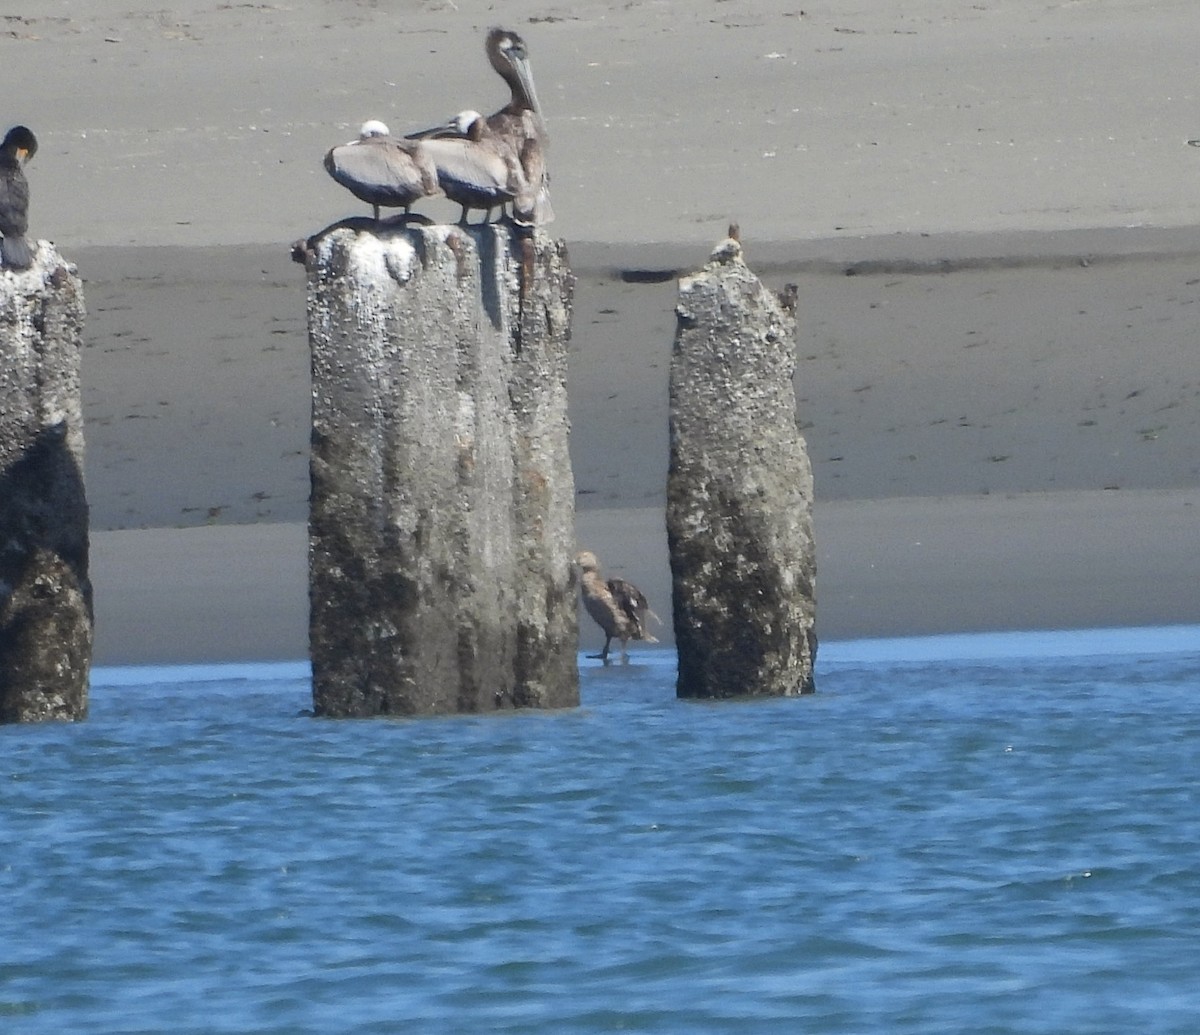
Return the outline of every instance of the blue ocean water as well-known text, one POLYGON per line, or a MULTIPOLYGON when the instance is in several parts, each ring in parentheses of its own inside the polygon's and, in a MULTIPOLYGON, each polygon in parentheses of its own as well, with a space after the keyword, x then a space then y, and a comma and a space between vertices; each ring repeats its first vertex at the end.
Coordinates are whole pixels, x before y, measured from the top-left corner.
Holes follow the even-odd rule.
POLYGON ((16 1033, 202 1033, 581 1032, 1194 1033, 1200 1023, 1200 801, 1200 649, 1194 630, 1162 640, 1099 635, 1065 650, 1020 637, 980 642, 897 642, 824 647, 816 694, 802 699, 700 703, 675 700, 673 653, 640 651, 627 666, 581 661, 583 707, 568 712, 399 721, 323 721, 302 714, 312 703, 304 666, 98 672, 86 724, 0 728, 0 1031, 16 1033))

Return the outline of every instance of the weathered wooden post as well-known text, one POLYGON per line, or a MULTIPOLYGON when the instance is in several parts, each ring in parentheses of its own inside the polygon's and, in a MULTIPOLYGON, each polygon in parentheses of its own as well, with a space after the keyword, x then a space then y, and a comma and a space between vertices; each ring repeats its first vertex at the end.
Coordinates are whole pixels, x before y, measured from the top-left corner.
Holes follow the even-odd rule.
POLYGON ((82 472, 84 451, 79 352, 85 311, 80 278, 48 242, 37 242, 32 267, 22 271, 0 270, 0 723, 85 718, 93 637, 91 586, 88 573, 88 512, 82 472))
POLYGON ((670 373, 670 459, 666 515, 672 579, 675 634, 679 657, 677 695, 681 697, 727 697, 741 695, 796 695, 812 691, 815 653, 815 552, 812 524, 813 480, 811 466, 795 415, 794 297, 782 301, 765 288, 745 263, 733 229, 702 270, 680 280, 676 335, 670 373))
POLYGON ((509 707, 564 707, 578 704, 575 576, 572 568, 574 487, 568 452, 566 361, 573 284, 564 248, 545 237, 517 238, 506 225, 380 227, 340 226, 313 239, 307 252, 309 330, 313 371, 312 492, 310 507, 310 636, 316 713, 331 716, 473 712, 509 707))

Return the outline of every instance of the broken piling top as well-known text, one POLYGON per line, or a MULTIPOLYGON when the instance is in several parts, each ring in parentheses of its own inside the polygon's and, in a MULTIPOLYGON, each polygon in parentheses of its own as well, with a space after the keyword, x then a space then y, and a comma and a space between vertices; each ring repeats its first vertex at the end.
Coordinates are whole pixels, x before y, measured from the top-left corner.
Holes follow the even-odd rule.
POLYGON ((312 241, 306 257, 313 394, 310 525, 310 636, 316 713, 335 716, 477 712, 509 707, 564 707, 578 704, 574 546, 574 487, 568 451, 566 368, 572 285, 564 247, 543 236, 517 237, 506 225, 377 227, 335 228, 312 241))
POLYGON ((92 647, 92 593, 88 570, 88 513, 83 478, 83 430, 79 350, 85 313, 80 279, 49 242, 39 241, 29 270, 0 270, 0 723, 85 718, 92 647))
POLYGON ((766 288, 745 264, 740 242, 733 236, 719 244, 702 270, 680 279, 676 334, 670 372, 670 458, 666 515, 671 568, 675 634, 679 657, 677 692, 680 697, 785 696, 812 691, 815 654, 815 548, 812 523, 813 473, 795 413, 795 324, 793 292, 783 301, 766 288))

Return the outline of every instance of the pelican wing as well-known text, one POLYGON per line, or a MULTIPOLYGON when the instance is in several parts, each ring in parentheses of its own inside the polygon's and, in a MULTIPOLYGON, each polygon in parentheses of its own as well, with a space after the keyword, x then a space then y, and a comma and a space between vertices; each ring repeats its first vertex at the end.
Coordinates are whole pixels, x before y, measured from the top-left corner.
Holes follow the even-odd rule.
POLYGON ((530 186, 523 196, 518 206, 520 214, 538 226, 554 221, 554 214, 549 192, 549 177, 545 161, 544 136, 541 137, 527 137, 521 149, 520 162, 526 181, 530 186))
POLYGON ((423 167, 413 147, 391 138, 380 137, 367 139, 333 148, 327 157, 326 166, 333 178, 352 191, 365 191, 378 195, 417 198, 436 190, 432 167, 423 167))
POLYGON ((432 160, 443 187, 455 186, 479 193, 511 195, 524 188, 523 179, 515 162, 498 148, 463 139, 435 138, 422 141, 420 146, 432 160))

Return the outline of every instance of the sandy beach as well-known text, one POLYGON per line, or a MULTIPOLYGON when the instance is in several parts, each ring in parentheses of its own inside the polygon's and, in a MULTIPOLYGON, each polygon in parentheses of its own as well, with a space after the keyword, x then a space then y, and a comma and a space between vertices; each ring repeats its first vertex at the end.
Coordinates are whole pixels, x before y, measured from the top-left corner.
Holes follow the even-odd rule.
MULTIPOLYGON (((644 588, 671 630, 662 502, 667 460, 667 387, 676 275, 701 265, 731 219, 740 223, 748 261, 770 285, 798 284, 797 405, 816 473, 820 635, 827 639, 934 632, 1200 623, 1195 539, 1200 523, 1200 382, 1194 352, 1200 332, 1200 155, 1194 61, 1200 30, 1190 0, 1113 5, 1002 0, 973 6, 921 0, 895 12, 864 0, 795 4, 731 1, 506 5, 504 22, 526 36, 553 139, 554 234, 567 240, 578 280, 569 381, 579 540, 644 588)), ((400 130, 431 124, 466 106, 492 110, 504 91, 482 56, 482 36, 498 15, 483 2, 232 4, 195 1, 173 12, 106 0, 3 21, 0 52, 12 81, 40 84, 6 106, 6 120, 31 125, 42 146, 31 166, 31 236, 51 239, 84 276, 89 312, 83 364, 99 664, 296 658, 305 652, 308 371, 303 271, 289 260, 288 243, 362 207, 324 174, 320 156, 372 115, 400 130)), ((433 201, 428 215, 453 219, 454 207, 433 201)))

